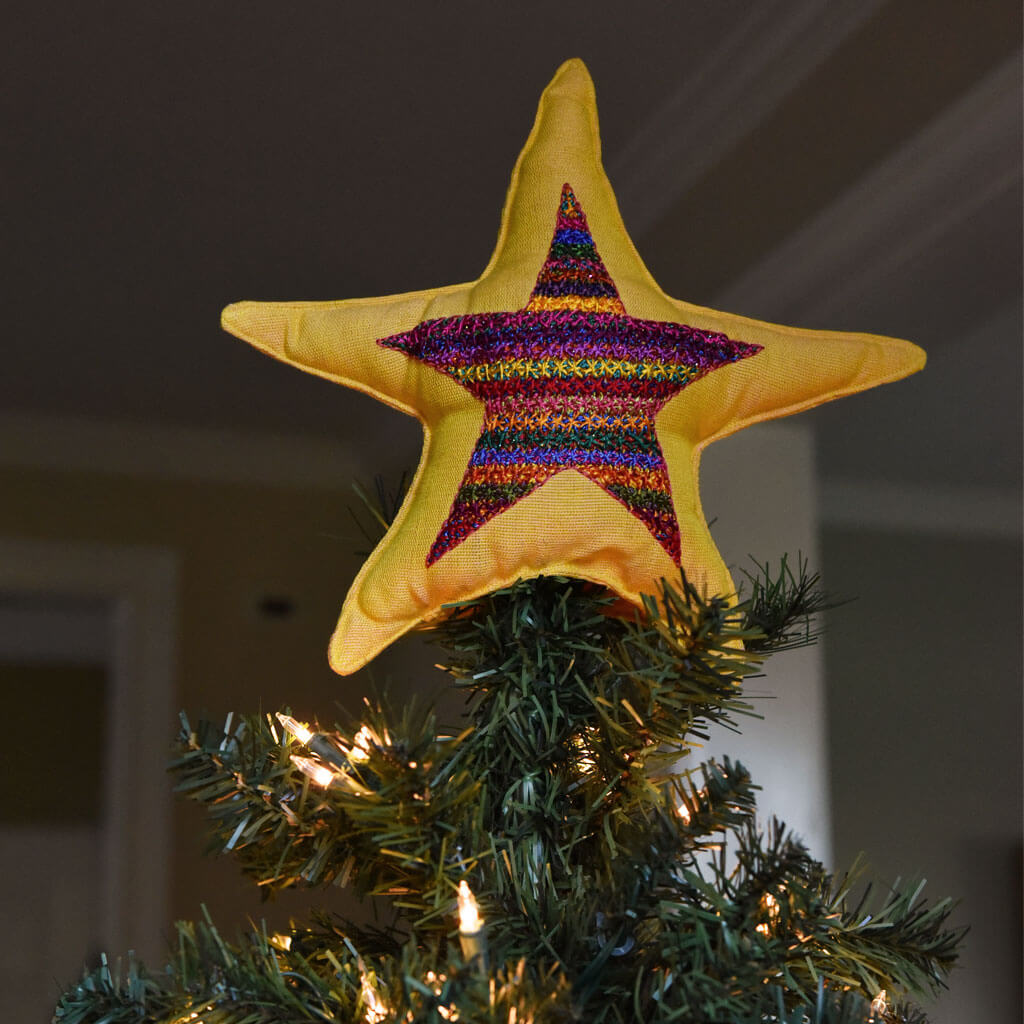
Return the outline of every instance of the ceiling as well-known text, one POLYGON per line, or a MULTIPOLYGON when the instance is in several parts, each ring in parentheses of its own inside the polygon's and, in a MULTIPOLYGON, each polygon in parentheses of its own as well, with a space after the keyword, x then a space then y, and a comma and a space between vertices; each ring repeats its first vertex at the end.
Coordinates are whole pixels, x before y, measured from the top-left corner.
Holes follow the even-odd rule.
POLYGON ((823 476, 1016 491, 1020 480, 1021 284, 1020 10, 1016 0, 876 0, 831 4, 801 0, 599 3, 388 2, 113 1, 62 6, 16 2, 8 12, 2 114, 6 152, 3 268, 7 329, 0 412, 33 424, 59 416, 344 439, 361 448, 383 433, 394 440, 378 458, 415 462, 419 441, 415 424, 367 399, 267 359, 218 329, 219 308, 234 300, 341 298, 418 289, 476 278, 490 256, 510 170, 529 129, 541 90, 564 58, 583 56, 596 82, 606 167, 638 250, 668 294, 770 320, 912 337, 930 351, 930 369, 913 380, 813 412, 823 476))

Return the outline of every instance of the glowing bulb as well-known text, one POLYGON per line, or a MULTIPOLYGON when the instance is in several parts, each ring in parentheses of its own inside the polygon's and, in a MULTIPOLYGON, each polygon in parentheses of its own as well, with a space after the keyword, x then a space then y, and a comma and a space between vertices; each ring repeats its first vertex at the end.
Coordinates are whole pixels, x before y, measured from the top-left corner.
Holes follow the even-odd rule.
POLYGON ((353 739, 353 746, 349 753, 349 760, 356 762, 364 762, 368 760, 370 756, 370 747, 373 737, 371 732, 368 727, 362 726, 353 739))
POLYGON ((465 935, 475 934, 480 931, 481 925, 478 904, 466 881, 462 879, 460 883, 457 897, 460 922, 460 932, 465 935))
POLYGON ((372 984, 368 974, 360 964, 361 974, 361 994, 365 1008, 364 1015, 367 1024, 381 1024, 388 1016, 387 1008, 372 984))
POLYGON ((681 801, 680 802, 677 808, 677 815, 680 817, 684 824, 689 824, 691 820, 691 813, 685 802, 681 801))
POLYGON ((336 776, 333 771, 320 763, 309 758, 292 755, 291 760, 300 770, 316 784, 326 788, 332 784, 336 776))
POLYGON ((779 920, 780 914, 779 904, 776 898, 770 893, 765 893, 761 901, 761 905, 769 921, 757 925, 754 930, 767 937, 771 935, 771 925, 779 920))
POLYGON ((487 940, 477 902, 466 881, 462 880, 459 885, 457 896, 459 916, 459 939, 464 960, 468 964, 475 964, 478 971, 486 973, 487 961, 487 940))
MULTIPOLYGON (((575 753, 574 764, 577 772, 584 775, 589 773, 597 767, 597 763, 587 746, 587 738, 581 735, 571 737, 570 744, 575 753)), ((592 734, 594 730, 589 730, 592 734)))
POLYGON ((871 1015, 880 1016, 886 1013, 887 1009, 887 999, 886 990, 882 989, 874 998, 870 1005, 871 1015))
POLYGON ((288 951, 291 949, 292 935, 281 933, 276 933, 271 936, 270 941, 272 945, 283 951, 288 951))
POLYGON ((279 712, 276 716, 281 724, 290 735, 304 745, 308 744, 314 734, 304 725, 289 715, 283 714, 279 712))

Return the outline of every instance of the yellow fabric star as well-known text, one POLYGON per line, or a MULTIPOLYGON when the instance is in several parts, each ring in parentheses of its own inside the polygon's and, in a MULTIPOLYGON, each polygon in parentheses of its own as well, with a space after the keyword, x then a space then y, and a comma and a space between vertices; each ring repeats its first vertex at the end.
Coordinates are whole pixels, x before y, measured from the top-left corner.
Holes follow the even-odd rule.
MULTIPOLYGON (((794 329, 698 307, 666 296, 647 271, 627 234, 602 166, 593 84, 581 60, 563 64, 541 98, 535 123, 513 172, 496 248, 484 273, 474 282, 391 296, 328 302, 238 303, 224 309, 223 328, 276 358, 367 394, 420 419, 425 429, 420 465, 399 515, 352 585, 330 644, 330 665, 340 673, 354 672, 406 631, 441 614, 443 606, 540 574, 561 574, 595 581, 636 604, 642 594, 658 593, 660 578, 677 578, 680 566, 706 594, 733 595, 734 585, 704 520, 698 490, 699 456, 706 445, 751 424, 789 414, 908 375, 924 366, 924 352, 908 342, 878 336, 794 329), (447 349, 442 360, 431 347, 435 322, 449 346, 481 322, 480 314, 547 315, 555 308, 562 339, 571 315, 603 317, 674 337, 721 338, 749 354, 691 374, 656 411, 654 448, 666 469, 679 542, 669 544, 618 489, 601 486, 602 475, 565 460, 544 466, 531 489, 522 487, 443 544, 441 531, 465 511, 481 455, 482 437, 507 410, 488 399, 488 422, 479 387, 467 385, 509 372, 510 361, 475 362, 447 349), (538 298, 539 273, 563 273, 575 257, 557 265, 552 239, 558 202, 568 181, 603 262, 599 271, 614 284, 603 314, 574 296, 576 314, 565 313, 566 300, 538 298)), ((525 380, 571 364, 577 377, 595 372, 592 364, 560 353, 557 358, 515 363, 525 380)), ((605 384, 627 364, 638 378, 652 375, 650 364, 601 361, 605 384)), ((499 447, 501 457, 527 458, 506 438, 499 447)), ((551 412, 566 422, 576 407, 551 412)), ((534 422, 537 402, 527 407, 534 422)))

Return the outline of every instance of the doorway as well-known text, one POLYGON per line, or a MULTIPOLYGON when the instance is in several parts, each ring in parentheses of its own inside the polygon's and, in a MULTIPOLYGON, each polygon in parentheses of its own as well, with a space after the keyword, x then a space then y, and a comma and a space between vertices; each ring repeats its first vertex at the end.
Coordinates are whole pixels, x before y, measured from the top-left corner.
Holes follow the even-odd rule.
POLYGON ((0 931, 0 979, 11 1020, 48 1020, 60 990, 79 976, 84 965, 94 966, 102 949, 114 958, 133 948, 149 962, 161 962, 167 920, 169 797, 165 768, 171 734, 176 576, 174 555, 165 549, 134 546, 58 543, 0 537, 0 685, 7 727, 2 753, 5 798, 0 801, 0 891, 6 927, 0 931))

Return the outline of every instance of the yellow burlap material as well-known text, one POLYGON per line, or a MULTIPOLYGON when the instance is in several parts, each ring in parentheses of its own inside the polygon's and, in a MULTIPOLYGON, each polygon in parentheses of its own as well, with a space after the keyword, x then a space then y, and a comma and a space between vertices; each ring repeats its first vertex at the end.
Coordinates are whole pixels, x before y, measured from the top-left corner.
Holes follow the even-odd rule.
POLYGON ((594 240, 630 316, 681 323, 764 347, 762 353, 708 373, 669 401, 656 420, 657 435, 666 461, 681 535, 681 563, 690 580, 709 594, 731 595, 735 587, 706 526, 698 490, 699 456, 706 445, 756 422, 788 415, 910 374, 924 366, 924 352, 908 342, 878 336, 793 329, 695 306, 666 296, 648 272, 628 236, 602 165, 593 84, 583 63, 573 59, 561 67, 541 98, 535 123, 514 170, 494 254, 480 278, 473 282, 393 296, 328 302, 238 303, 224 309, 224 328, 276 358, 372 396, 421 420, 425 446, 410 492, 391 530, 362 568, 347 597, 328 651, 332 668, 341 673, 354 672, 400 635, 441 613, 442 607, 539 574, 566 574, 604 584, 631 602, 658 591, 660 578, 678 579, 679 568, 644 525, 608 493, 576 471, 561 472, 426 567, 426 556, 447 516, 481 429, 484 405, 451 378, 403 353, 377 345, 378 339, 409 330, 424 319, 522 308, 528 300, 551 243, 554 210, 563 184, 569 181, 586 214, 594 240))

